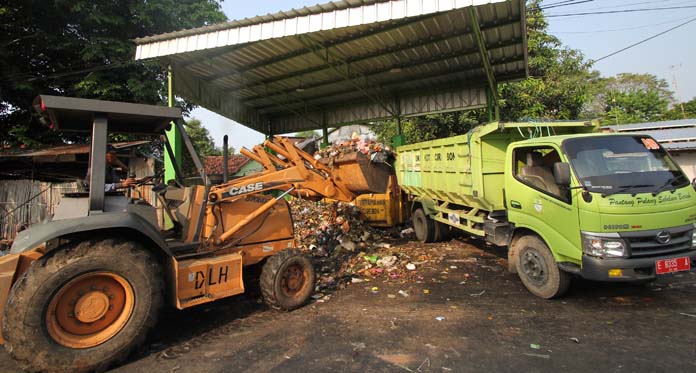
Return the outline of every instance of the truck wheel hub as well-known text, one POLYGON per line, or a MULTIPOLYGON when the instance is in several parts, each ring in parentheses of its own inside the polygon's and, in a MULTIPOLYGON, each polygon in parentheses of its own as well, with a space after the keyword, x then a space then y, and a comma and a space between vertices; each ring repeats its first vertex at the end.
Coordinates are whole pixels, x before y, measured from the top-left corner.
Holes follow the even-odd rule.
POLYGON ((544 283, 546 280, 546 275, 545 264, 541 258, 535 253, 527 251, 524 256, 522 265, 524 274, 531 280, 536 283, 544 283))

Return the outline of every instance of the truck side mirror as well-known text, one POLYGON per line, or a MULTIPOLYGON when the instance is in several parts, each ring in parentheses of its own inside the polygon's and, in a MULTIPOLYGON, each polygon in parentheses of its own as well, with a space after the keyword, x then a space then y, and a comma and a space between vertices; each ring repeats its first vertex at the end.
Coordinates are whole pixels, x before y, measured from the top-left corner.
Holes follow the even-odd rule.
POLYGON ((570 185, 570 164, 563 162, 554 163, 553 171, 554 177, 556 184, 562 186, 566 186, 570 185))

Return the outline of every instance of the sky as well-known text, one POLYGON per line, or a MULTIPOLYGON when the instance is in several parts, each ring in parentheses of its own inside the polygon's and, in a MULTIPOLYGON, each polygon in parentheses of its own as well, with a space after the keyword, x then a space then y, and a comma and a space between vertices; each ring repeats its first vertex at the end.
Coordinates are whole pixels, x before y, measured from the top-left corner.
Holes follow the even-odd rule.
MULTIPOLYGON (((589 0, 584 3, 545 9, 549 26, 549 33, 556 36, 569 48, 580 50, 588 59, 597 60, 616 51, 696 18, 696 0, 589 0), (628 10, 655 8, 678 7, 695 6, 681 9, 626 12, 628 10), (559 16, 587 12, 621 12, 617 13, 576 16, 559 16)), ((666 80, 670 85, 679 101, 687 101, 696 97, 696 44, 692 38, 696 37, 696 20, 646 42, 595 63, 593 67, 604 76, 612 76, 622 72, 639 73, 649 73, 666 80)), ((262 134, 202 108, 198 108, 191 113, 191 117, 199 118, 215 140, 217 146, 221 146, 224 134, 229 135, 231 145, 238 152, 242 146, 249 148, 262 142, 264 138, 262 134)), ((245 0, 224 0, 221 7, 230 20, 246 18, 317 4, 318 0, 245 0)), ((545 6, 568 2, 563 0, 544 0, 545 6)))

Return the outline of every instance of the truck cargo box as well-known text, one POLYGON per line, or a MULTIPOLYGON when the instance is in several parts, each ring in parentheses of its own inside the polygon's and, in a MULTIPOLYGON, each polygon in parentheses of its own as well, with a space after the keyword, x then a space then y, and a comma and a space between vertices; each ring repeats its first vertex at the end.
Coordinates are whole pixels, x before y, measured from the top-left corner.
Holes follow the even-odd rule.
POLYGON ((494 122, 472 128, 467 134, 397 147, 396 171, 399 184, 402 189, 412 195, 488 211, 503 210, 504 206, 503 190, 504 184, 504 162, 506 150, 510 143, 535 137, 591 132, 596 128, 592 122, 544 122, 508 123, 494 122))

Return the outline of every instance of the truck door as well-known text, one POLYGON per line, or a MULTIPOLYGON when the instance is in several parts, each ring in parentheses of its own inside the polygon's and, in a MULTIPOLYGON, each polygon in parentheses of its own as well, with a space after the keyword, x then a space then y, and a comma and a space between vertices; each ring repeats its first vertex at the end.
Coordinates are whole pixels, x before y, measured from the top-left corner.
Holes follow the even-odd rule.
POLYGON ((553 172, 553 164, 561 161, 560 152, 552 145, 517 146, 508 155, 512 161, 511 173, 507 175, 505 189, 509 220, 518 227, 526 227, 538 233, 546 242, 558 262, 571 261, 577 263, 581 258, 581 254, 576 248, 580 247, 579 242, 580 238, 578 212, 569 189, 556 184, 553 172))

